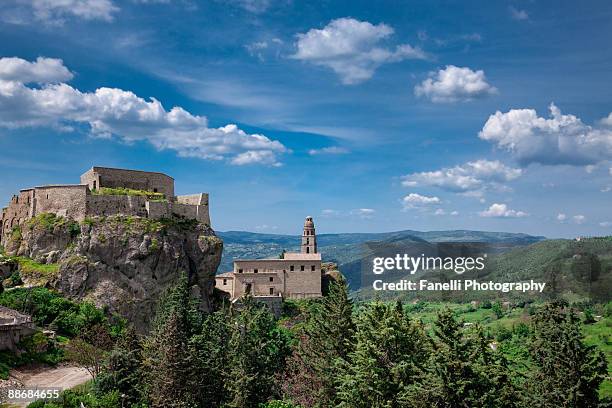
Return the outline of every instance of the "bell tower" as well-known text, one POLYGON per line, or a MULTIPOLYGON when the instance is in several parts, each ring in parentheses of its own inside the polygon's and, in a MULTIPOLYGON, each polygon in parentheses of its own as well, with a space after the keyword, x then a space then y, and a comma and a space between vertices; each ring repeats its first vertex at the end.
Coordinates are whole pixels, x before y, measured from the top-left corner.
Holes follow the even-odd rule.
POLYGON ((317 248, 315 228, 312 216, 308 216, 305 220, 302 238, 301 247, 301 253, 312 254, 317 253, 317 248))

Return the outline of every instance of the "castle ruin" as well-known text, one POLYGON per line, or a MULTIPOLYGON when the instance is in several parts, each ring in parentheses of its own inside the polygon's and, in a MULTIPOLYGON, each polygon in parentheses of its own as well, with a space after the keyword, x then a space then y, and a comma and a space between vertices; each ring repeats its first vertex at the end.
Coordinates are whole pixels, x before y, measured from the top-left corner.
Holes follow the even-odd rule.
POLYGON ((30 219, 41 213, 50 213, 82 222, 86 217, 117 215, 136 216, 156 219, 177 217, 197 220, 202 223, 210 225, 208 193, 174 196, 174 179, 162 173, 100 167, 93 167, 80 177, 80 184, 66 185, 48 185, 24 189, 12 197, 8 207, 2 209, 0 241, 2 244, 16 227, 20 227, 30 219), (127 189, 153 193, 149 195, 138 195, 126 193, 99 194, 106 189, 127 189))

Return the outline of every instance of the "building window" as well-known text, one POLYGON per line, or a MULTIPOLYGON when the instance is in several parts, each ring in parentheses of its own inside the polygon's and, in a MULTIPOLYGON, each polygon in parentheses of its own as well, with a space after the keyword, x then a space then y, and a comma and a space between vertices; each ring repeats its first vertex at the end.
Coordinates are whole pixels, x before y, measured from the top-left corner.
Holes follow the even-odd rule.
POLYGON ((314 273, 315 269, 315 265, 312 265, 311 267, 311 271, 313 271, 314 273))
POLYGON ((300 268, 301 271, 304 271, 305 270, 305 266, 303 265, 301 265, 300 268))
POLYGON ((306 253, 309 253, 310 251, 309 252, 310 248, 311 247, 306 247, 306 253))
POLYGON ((290 271, 294 271, 294 265, 291 265, 290 267, 290 271))
POLYGON ((254 273, 258 273, 258 269, 256 267, 254 270, 254 273))
POLYGON ((243 273, 243 269, 238 269, 238 273, 243 273))
POLYGON ((155 187, 153 190, 154 193, 157 193, 158 191, 157 187, 156 189, 155 187))
POLYGON ((306 243, 307 244, 309 244, 309 238, 307 238, 306 243))
POLYGON ((269 292, 271 296, 272 295, 274 294, 274 288, 269 288, 269 292))
POLYGON ((273 282, 274 278, 273 277, 269 277, 269 281, 272 282, 273 282))
POLYGON ((227 285, 227 279, 224 278, 223 281, 223 285, 227 285))

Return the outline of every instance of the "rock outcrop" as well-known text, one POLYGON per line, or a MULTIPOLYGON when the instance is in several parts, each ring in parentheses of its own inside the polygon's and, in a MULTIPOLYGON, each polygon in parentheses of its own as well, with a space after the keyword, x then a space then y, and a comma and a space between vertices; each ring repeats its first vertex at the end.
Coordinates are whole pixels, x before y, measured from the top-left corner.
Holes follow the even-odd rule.
POLYGON ((183 272, 188 276, 194 296, 200 300, 202 310, 209 310, 214 284, 214 275, 221 259, 223 244, 211 228, 194 220, 174 219, 153 220, 145 218, 120 216, 87 218, 80 224, 67 219, 46 214, 46 218, 35 217, 4 245, 8 255, 25 257, 44 265, 56 264, 58 268, 47 268, 57 272, 44 277, 46 285, 59 291, 69 298, 80 300, 89 300, 125 317, 140 331, 146 331, 154 314, 158 301, 168 287, 172 285, 183 272))

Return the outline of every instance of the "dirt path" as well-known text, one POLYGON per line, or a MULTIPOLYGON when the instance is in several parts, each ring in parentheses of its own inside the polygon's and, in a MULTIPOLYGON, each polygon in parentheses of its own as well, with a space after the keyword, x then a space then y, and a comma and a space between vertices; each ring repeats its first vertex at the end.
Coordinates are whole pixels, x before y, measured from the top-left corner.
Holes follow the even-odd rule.
MULTIPOLYGON (((41 367, 29 369, 12 370, 10 375, 22 383, 24 388, 59 388, 63 390, 71 388, 86 382, 92 378, 85 368, 72 366, 60 366, 58 367, 41 367)), ((23 403, 15 406, 24 407, 29 403, 23 403)))

